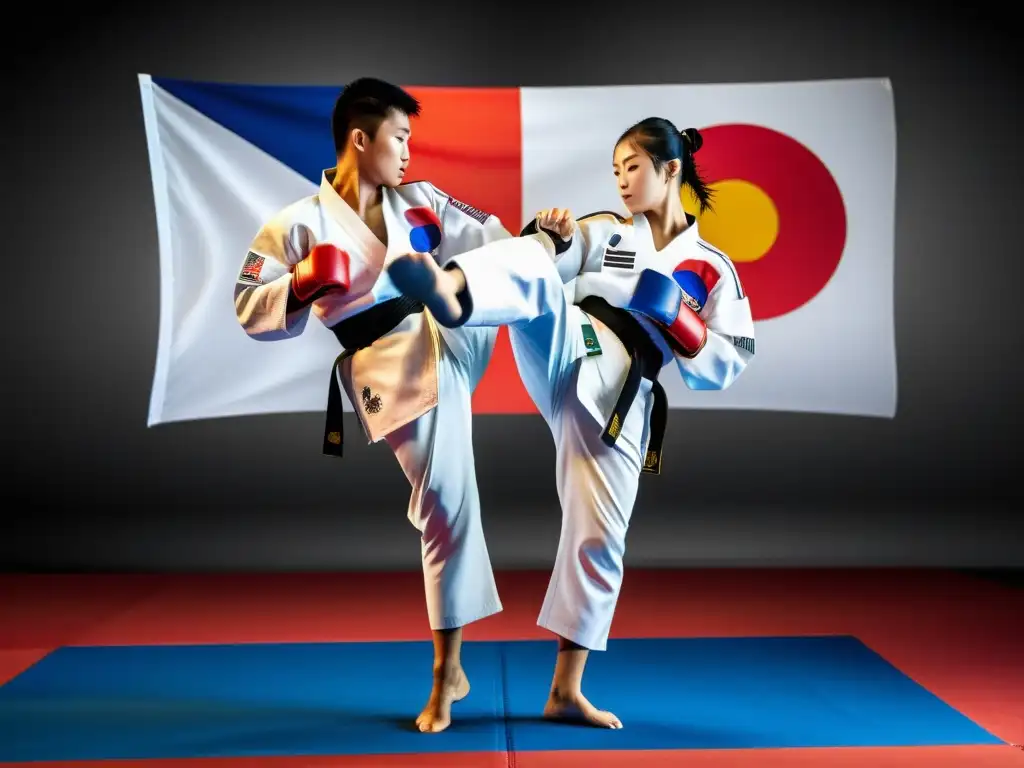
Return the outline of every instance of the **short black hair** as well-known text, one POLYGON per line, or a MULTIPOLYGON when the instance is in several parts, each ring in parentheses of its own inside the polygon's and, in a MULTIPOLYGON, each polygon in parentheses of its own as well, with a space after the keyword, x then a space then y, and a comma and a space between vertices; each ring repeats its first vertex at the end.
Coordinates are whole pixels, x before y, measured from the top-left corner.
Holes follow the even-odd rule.
POLYGON ((694 128, 688 128, 680 132, 671 121, 660 117, 649 117, 633 125, 622 134, 617 144, 621 144, 626 139, 636 144, 651 158, 655 171, 659 171, 663 165, 674 159, 680 159, 682 165, 681 172, 681 185, 689 185, 698 201, 701 214, 713 209, 713 193, 696 164, 694 156, 704 143, 700 132, 694 128))
POLYGON ((363 130, 373 140, 381 123, 386 120, 392 111, 396 110, 410 117, 417 117, 420 113, 420 104, 413 96, 398 86, 376 78, 360 78, 345 86, 336 101, 332 116, 332 130, 336 151, 339 155, 344 151, 350 131, 356 128, 363 130))

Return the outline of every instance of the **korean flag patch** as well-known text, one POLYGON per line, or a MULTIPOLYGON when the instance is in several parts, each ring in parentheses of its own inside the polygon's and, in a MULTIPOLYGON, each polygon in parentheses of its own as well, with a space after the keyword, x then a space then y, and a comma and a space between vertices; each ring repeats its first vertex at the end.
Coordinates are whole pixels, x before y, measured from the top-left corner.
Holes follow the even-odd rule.
POLYGON ((441 243, 442 239, 441 224, 433 210, 427 207, 416 207, 406 211, 404 215, 411 228, 409 236, 411 246, 418 252, 425 253, 433 252, 441 243))

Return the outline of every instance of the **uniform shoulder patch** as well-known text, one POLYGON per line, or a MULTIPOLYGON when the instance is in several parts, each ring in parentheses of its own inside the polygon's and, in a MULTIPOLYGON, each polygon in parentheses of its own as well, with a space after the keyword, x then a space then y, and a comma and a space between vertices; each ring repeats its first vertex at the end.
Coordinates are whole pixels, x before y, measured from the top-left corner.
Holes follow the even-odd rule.
POLYGON ((263 281, 261 277, 261 273, 267 258, 251 250, 247 254, 238 277, 238 281, 255 285, 262 285, 263 281))
POLYGON ((753 355, 755 354, 755 341, 752 337, 733 336, 733 343, 737 348, 742 349, 753 355))
POLYGON ((461 211, 482 224, 490 218, 491 214, 476 208, 449 195, 448 198, 448 203, 452 206, 461 211))

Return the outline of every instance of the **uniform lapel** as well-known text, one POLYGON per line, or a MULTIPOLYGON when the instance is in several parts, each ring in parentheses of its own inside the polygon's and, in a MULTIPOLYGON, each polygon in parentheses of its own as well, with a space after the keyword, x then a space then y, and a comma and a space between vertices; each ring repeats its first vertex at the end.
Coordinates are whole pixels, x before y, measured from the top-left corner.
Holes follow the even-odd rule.
MULTIPOLYGON (((686 216, 689 226, 664 247, 658 254, 659 259, 666 263, 671 262, 673 266, 687 258, 689 254, 693 253, 694 247, 699 237, 697 219, 687 212, 686 216)), ((653 239, 651 247, 653 252, 653 239)))
POLYGON ((336 223, 340 225, 360 248, 370 263, 382 264, 388 250, 365 224, 358 215, 339 195, 332 185, 336 172, 336 167, 323 171, 319 194, 319 198, 326 212, 336 223))
POLYGON ((638 270, 648 266, 655 267, 659 264, 665 264, 670 268, 685 259, 691 253, 699 237, 697 221, 695 217, 687 212, 686 216, 689 227, 670 241, 660 252, 656 250, 650 223, 643 214, 634 215, 634 246, 637 251, 637 266, 638 270))
POLYGON ((637 251, 646 255, 654 254, 654 245, 649 223, 645 215, 641 213, 637 213, 632 216, 633 246, 637 251))
POLYGON ((405 255, 412 251, 409 239, 409 229, 404 220, 405 203, 393 188, 385 188, 382 197, 382 211, 388 235, 388 243, 384 260, 385 266, 398 256, 405 255))

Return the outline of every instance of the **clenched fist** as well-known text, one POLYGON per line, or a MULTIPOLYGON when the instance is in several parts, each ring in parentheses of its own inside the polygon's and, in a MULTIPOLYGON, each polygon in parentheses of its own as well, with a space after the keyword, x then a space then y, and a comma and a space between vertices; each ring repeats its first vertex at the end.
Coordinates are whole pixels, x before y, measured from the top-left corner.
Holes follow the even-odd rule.
POLYGON ((555 232, 563 241, 567 241, 571 239, 575 231, 576 222, 568 209, 563 209, 555 208, 544 210, 538 213, 536 218, 538 227, 546 230, 555 232))

